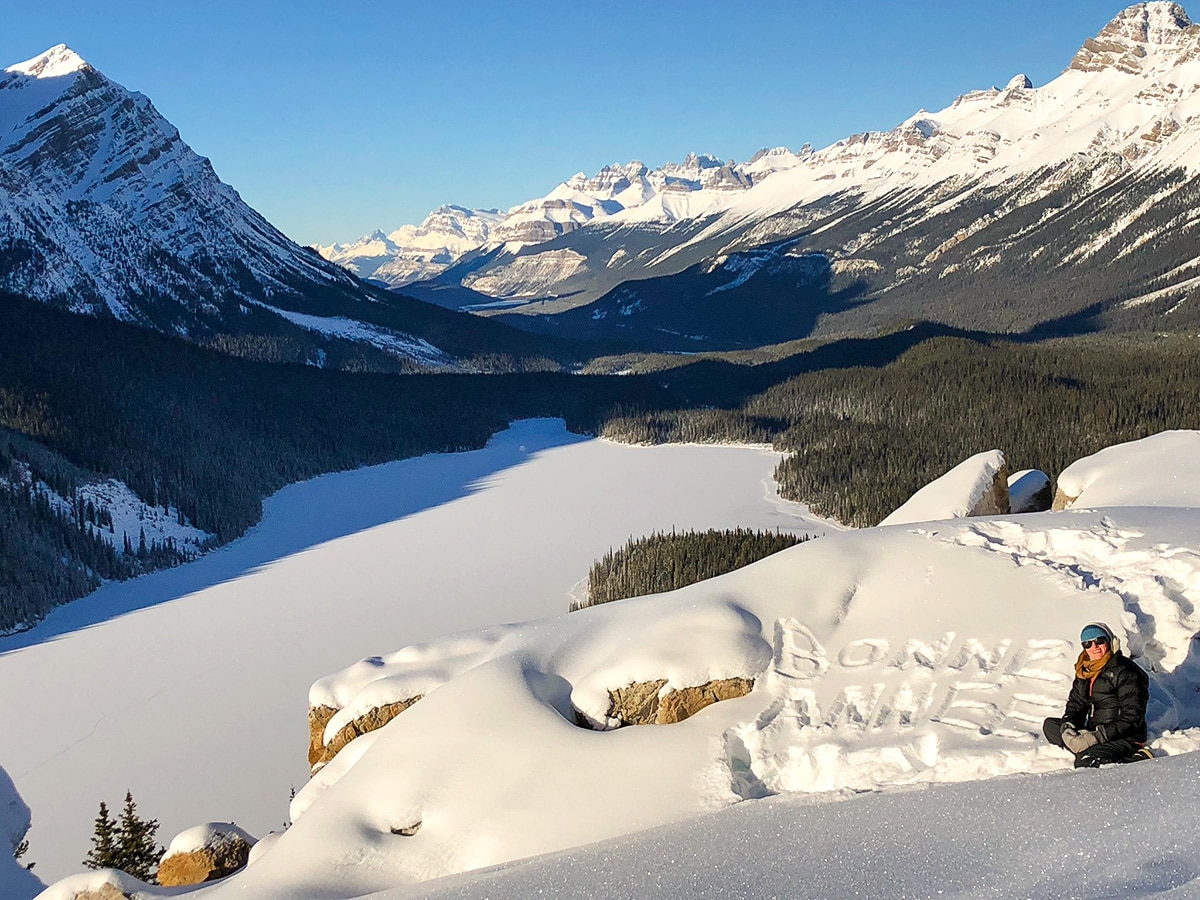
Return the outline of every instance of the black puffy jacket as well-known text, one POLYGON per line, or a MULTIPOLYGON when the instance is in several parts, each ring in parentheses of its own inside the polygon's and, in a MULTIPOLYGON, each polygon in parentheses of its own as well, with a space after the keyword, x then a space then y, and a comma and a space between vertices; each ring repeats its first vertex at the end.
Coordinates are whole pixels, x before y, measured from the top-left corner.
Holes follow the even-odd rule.
POLYGON ((1067 703, 1064 717, 1078 728, 1089 728, 1094 730, 1101 742, 1123 739, 1144 742, 1147 736, 1145 716, 1149 693, 1149 679, 1145 672, 1117 650, 1093 681, 1077 677, 1073 683, 1067 703))

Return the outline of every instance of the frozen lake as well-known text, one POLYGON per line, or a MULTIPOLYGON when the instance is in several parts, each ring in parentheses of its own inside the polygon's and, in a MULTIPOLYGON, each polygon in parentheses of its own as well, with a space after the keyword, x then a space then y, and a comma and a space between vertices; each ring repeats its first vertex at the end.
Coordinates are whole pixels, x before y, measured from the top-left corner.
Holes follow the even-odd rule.
POLYGON ((0 734, 0 763, 34 813, 28 857, 46 883, 80 869, 100 799, 116 807, 131 789, 143 814, 161 820, 160 840, 203 821, 232 820, 258 836, 283 825, 291 789, 307 781, 307 689, 312 682, 361 658, 450 632, 565 613, 572 589, 600 554, 650 530, 750 527, 819 534, 834 527, 778 497, 771 475, 780 455, 764 448, 681 445, 634 447, 571 435, 557 419, 518 422, 477 452, 432 455, 323 477, 288 487, 267 501, 263 521, 243 538, 191 564, 104 588, 51 614, 38 628, 0 641, 0 704, 6 719, 0 734))

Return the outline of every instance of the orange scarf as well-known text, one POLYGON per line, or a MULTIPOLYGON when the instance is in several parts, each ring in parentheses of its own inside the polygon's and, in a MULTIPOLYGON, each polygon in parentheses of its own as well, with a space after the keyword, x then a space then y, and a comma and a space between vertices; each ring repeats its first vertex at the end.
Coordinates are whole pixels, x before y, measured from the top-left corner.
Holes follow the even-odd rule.
POLYGON ((1082 651, 1075 665, 1076 678, 1091 680, 1095 678, 1109 661, 1112 655, 1111 648, 1104 656, 1095 660, 1090 659, 1086 650, 1082 651))

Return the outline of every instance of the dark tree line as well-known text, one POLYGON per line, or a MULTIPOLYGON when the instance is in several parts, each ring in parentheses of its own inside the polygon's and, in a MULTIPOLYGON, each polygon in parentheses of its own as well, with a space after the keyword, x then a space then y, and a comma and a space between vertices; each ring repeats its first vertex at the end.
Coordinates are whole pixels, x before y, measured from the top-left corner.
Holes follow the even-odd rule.
MULTIPOLYGON (((19 298, 0 298, 0 429, 6 459, 37 467, 42 480, 68 498, 83 477, 119 477, 152 506, 172 506, 221 543, 237 537, 260 518, 262 499, 289 483, 327 472, 433 452, 478 448, 515 418, 561 416, 572 430, 636 442, 699 441, 768 441, 789 454, 775 473, 783 494, 849 524, 873 525, 924 485, 976 451, 1003 449, 1012 468, 1039 468, 1054 477, 1068 463, 1108 445, 1170 428, 1200 428, 1200 359, 1192 335, 1108 335, 1021 344, 921 325, 872 338, 799 344, 772 353, 691 358, 631 376, 587 376, 542 372, 483 375, 358 374, 238 359, 123 324, 71 315, 19 298)), ((177 560, 174 547, 145 548, 130 534, 130 554, 114 554, 83 515, 65 516, 29 491, 0 490, 0 632, 39 619, 51 606, 86 593, 102 578, 118 578, 177 560)))
MULTIPOLYGON (((595 433, 615 405, 661 404, 662 390, 646 378, 582 377, 560 373, 519 372, 503 375, 360 374, 244 360, 118 322, 71 315, 19 297, 0 296, 0 423, 51 486, 70 498, 79 479, 99 476, 120 478, 150 506, 175 507, 194 524, 223 543, 240 535, 260 518, 262 499, 287 484, 321 474, 433 452, 479 448, 514 419, 544 416, 563 417, 574 430, 595 433)), ((129 535, 131 555, 116 553, 73 517, 56 513, 34 492, 0 489, 0 633, 38 621, 53 605, 81 596, 105 578, 120 578, 181 559, 172 547, 143 546, 139 535, 129 535)))
POLYGON ((810 539, 808 535, 801 537, 792 534, 738 528, 731 530, 717 530, 656 533, 638 538, 630 538, 622 548, 609 551, 592 565, 588 578, 588 602, 580 606, 591 606, 636 596, 669 591, 738 569, 774 553, 810 539))
POLYGON ((1200 428, 1200 356, 1191 335, 1101 336, 1028 345, 940 337, 920 342, 885 365, 832 368, 781 378, 777 384, 721 406, 622 413, 606 423, 604 434, 615 439, 654 443, 681 440, 730 440, 769 441, 789 454, 775 472, 783 496, 809 503, 815 512, 858 526, 874 525, 924 485, 972 454, 995 447, 1004 451, 1012 469, 1037 468, 1055 477, 1065 466, 1106 446, 1174 428, 1200 428))

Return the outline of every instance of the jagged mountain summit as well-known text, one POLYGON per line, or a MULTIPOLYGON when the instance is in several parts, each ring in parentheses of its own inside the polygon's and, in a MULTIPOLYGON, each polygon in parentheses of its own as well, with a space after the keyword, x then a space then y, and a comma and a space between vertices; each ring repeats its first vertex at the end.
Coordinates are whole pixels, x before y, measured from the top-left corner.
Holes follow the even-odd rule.
POLYGON ((429 214, 419 226, 405 225, 387 235, 379 229, 351 243, 316 247, 324 258, 343 266, 362 278, 371 278, 389 285, 399 285, 436 276, 463 254, 489 242, 493 228, 505 218, 499 210, 472 210, 453 205, 443 205, 429 214))
POLYGON ((406 225, 386 235, 379 230, 349 243, 317 247, 323 257, 344 266, 360 277, 372 277, 395 288, 436 276, 458 260, 480 247, 503 246, 509 253, 553 239, 594 222, 649 222, 665 224, 698 217, 725 207, 730 193, 744 191, 776 172, 792 168, 812 151, 807 145, 797 154, 783 147, 761 150, 746 163, 724 162, 710 154, 689 154, 682 163, 668 163, 652 170, 641 161, 609 164, 591 177, 579 171, 544 196, 506 210, 471 210, 456 206, 440 206, 418 226, 406 225))
MULTIPOLYGON (((1002 86, 968 92, 940 111, 920 110, 890 131, 853 135, 821 150, 768 154, 684 193, 665 189, 651 199, 558 231, 540 243, 504 242, 496 235, 434 279, 446 298, 469 288, 477 308, 528 328, 581 337, 622 337, 654 348, 695 349, 871 330, 918 317, 1009 333, 1037 328, 1178 327, 1200 318, 1189 296, 1200 283, 1200 258, 1193 239, 1200 182, 1200 29, 1176 3, 1148 2, 1125 9, 1080 49, 1059 77, 1038 88, 1021 73, 1002 86), (768 167, 769 178, 750 172, 755 163, 768 167)), ((607 169, 594 179, 571 179, 548 197, 570 202, 570 193, 606 186, 617 174, 607 169)), ((420 283, 405 289, 424 297, 420 283)))
POLYGON ((63 44, 0 72, 0 291, 26 296, 79 313, 107 316, 244 352, 248 346, 262 357, 367 368, 454 366, 453 355, 420 338, 430 327, 428 308, 368 289, 350 274, 284 236, 218 177, 208 160, 195 153, 147 98, 110 80, 63 44))

